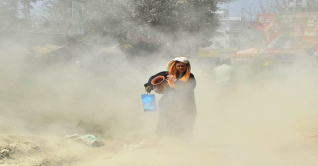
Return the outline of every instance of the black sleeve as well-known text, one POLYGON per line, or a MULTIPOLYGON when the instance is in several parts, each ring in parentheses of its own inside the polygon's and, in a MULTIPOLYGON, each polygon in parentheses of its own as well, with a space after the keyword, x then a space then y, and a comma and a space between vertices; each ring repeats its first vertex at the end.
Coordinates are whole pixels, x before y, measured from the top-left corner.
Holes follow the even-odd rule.
POLYGON ((188 81, 190 85, 194 90, 196 86, 196 80, 193 74, 191 72, 190 77, 188 81))
POLYGON ((185 83, 181 81, 177 80, 175 83, 177 87, 182 89, 186 88, 189 89, 193 89, 191 90, 195 89, 196 85, 196 81, 194 76, 191 72, 190 75, 189 79, 187 83, 185 83))
POLYGON ((144 87, 151 86, 151 89, 153 89, 153 85, 151 83, 152 79, 153 79, 158 76, 164 76, 167 80, 168 71, 163 71, 161 72, 160 72, 150 77, 147 83, 144 84, 144 87))

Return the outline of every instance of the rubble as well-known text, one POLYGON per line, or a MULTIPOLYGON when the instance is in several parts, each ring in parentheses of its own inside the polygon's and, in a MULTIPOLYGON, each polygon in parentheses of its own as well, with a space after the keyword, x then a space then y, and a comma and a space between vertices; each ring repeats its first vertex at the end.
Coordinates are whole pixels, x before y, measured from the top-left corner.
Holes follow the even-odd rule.
POLYGON ((10 149, 5 148, 1 150, 0 151, 0 159, 7 158, 11 157, 10 156, 10 149))

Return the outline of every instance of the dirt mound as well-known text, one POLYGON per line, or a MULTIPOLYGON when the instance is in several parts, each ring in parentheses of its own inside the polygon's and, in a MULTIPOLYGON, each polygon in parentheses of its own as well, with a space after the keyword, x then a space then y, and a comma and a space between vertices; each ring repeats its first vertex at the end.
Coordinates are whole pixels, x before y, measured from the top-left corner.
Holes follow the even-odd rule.
POLYGON ((44 145, 45 141, 41 139, 34 135, 25 136, 11 135, 2 135, 4 136, 0 136, 0 163, 3 165, 29 165, 27 164, 33 165, 48 166, 61 165, 61 159, 54 159, 52 158, 48 159, 44 159, 45 157, 49 157, 48 152, 49 152, 49 148, 44 145))

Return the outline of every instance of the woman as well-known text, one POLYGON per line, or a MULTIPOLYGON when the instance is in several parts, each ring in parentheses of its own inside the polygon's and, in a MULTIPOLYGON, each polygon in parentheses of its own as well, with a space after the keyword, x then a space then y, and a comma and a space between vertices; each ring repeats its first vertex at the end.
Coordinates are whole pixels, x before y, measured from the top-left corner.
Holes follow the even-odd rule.
POLYGON ((191 72, 190 74, 191 66, 189 62, 186 57, 178 57, 168 62, 167 66, 167 70, 159 73, 151 77, 148 82, 144 85, 145 89, 148 93, 153 90, 153 86, 151 83, 152 79, 158 76, 164 76, 168 81, 168 87, 164 95, 160 98, 159 103, 159 113, 160 117, 158 123, 156 132, 158 137, 158 142, 164 136, 168 136, 177 137, 182 139, 187 142, 191 140, 192 136, 192 129, 195 121, 196 115, 196 107, 194 95, 194 89, 196 85, 196 81, 194 76, 191 72))

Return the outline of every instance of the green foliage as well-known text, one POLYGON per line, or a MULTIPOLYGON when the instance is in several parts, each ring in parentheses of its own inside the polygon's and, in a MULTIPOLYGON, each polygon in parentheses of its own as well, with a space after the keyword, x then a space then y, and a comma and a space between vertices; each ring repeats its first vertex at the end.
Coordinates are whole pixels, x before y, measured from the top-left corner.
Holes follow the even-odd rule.
POLYGON ((19 0, 19 2, 23 7, 21 10, 21 12, 25 15, 23 16, 27 19, 30 19, 30 10, 33 9, 32 3, 36 3, 38 1, 42 1, 40 0, 19 0))
POLYGON ((146 29, 151 28, 151 34, 155 34, 164 35, 164 41, 167 43, 172 43, 175 47, 178 41, 182 40, 184 47, 196 47, 200 46, 202 47, 207 46, 211 44, 209 41, 212 37, 218 25, 218 19, 215 13, 213 12, 217 10, 217 5, 220 3, 230 2, 229 1, 215 0, 134 0, 132 18, 136 24, 135 28, 140 29, 146 29))
POLYGON ((31 27, 30 12, 31 8, 32 10, 33 8, 32 4, 36 3, 38 1, 43 1, 41 0, 0 0, 0 22, 1 20, 0 28, 3 29, 11 29, 9 30, 15 29, 20 30, 18 29, 23 29, 23 30, 27 29, 31 27))
POLYGON ((190 33, 196 33, 208 26, 212 27, 211 26, 216 20, 214 16, 211 12, 216 10, 216 1, 175 1, 153 0, 146 1, 140 0, 134 0, 136 7, 134 11, 134 17, 136 21, 140 25, 149 25, 165 33, 174 33, 180 31, 186 31, 190 33))
POLYGON ((45 14, 43 19, 44 21, 42 29, 45 29, 45 31, 49 31, 53 33, 68 33, 68 29, 71 27, 72 15, 72 8, 71 10, 72 4, 72 0, 45 0, 42 6, 42 10, 43 10, 45 14))
POLYGON ((13 26, 14 26, 14 22, 18 20, 17 16, 18 10, 18 1, 16 0, 3 0, 1 1, 0 2, 0 22, 1 20, 0 28, 3 29, 7 29, 13 26))
MULTIPOLYGON (((205 46, 210 44, 209 41, 213 35, 218 25, 218 19, 214 13, 217 9, 217 4, 229 2, 231 0, 115 0, 83 0, 84 8, 83 12, 85 25, 85 33, 84 38, 97 38, 110 37, 124 43, 128 33, 136 34, 148 40, 143 40, 141 43, 158 47, 177 42, 181 40, 192 40, 183 43, 189 43, 186 47, 190 46, 205 46)), ((71 19, 72 15, 71 10, 71 0, 46 0, 44 7, 45 11, 48 14, 46 18, 51 31, 59 33, 67 33, 71 25, 71 19)))

